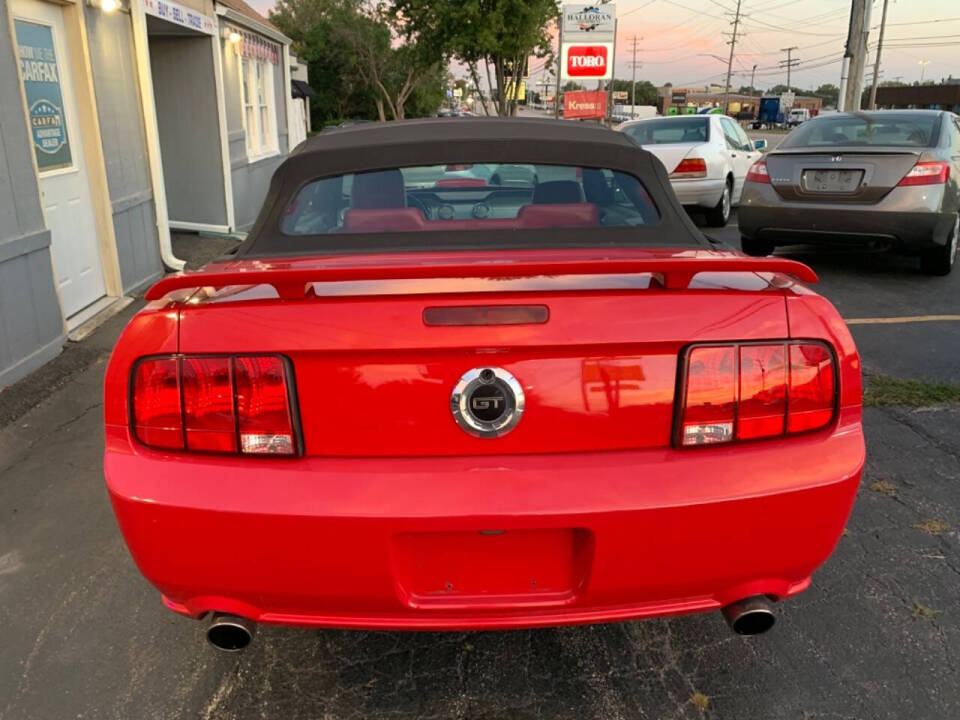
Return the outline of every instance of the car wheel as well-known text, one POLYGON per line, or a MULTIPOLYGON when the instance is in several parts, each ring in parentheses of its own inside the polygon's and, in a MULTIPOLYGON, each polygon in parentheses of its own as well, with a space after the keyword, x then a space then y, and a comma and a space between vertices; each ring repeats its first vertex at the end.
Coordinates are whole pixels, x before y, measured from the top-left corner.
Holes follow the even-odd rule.
POLYGON ((741 235, 741 249, 746 255, 758 257, 771 255, 774 251, 775 247, 773 243, 769 241, 757 239, 752 239, 741 235))
POLYGON ((944 276, 950 273, 957 258, 960 233, 960 215, 959 215, 946 245, 925 251, 921 256, 921 269, 924 274, 934 276, 944 276))
POLYGON ((731 212, 732 196, 732 185, 729 178, 725 184, 721 197, 716 206, 705 213, 707 224, 712 227, 724 227, 729 220, 731 212))

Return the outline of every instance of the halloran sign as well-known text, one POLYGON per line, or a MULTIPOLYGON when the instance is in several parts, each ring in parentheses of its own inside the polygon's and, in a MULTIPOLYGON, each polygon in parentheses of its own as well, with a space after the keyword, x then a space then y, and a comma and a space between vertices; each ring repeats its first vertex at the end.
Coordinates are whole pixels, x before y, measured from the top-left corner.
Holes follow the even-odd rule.
POLYGON ((613 48, 612 43, 596 43, 584 44, 563 42, 561 65, 563 78, 604 80, 612 77, 612 70, 613 48))
POLYGON ((615 29, 615 10, 612 4, 568 4, 563 6, 562 13, 562 32, 564 40, 613 40, 615 29))

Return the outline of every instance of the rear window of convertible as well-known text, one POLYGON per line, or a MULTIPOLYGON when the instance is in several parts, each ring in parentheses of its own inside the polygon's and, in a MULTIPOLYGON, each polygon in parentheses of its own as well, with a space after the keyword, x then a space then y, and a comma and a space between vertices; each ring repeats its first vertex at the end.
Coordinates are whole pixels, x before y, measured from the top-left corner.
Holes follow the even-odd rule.
POLYGON ((634 227, 658 224, 661 216, 641 181, 633 175, 607 169, 553 165, 464 163, 396 168, 316 179, 304 185, 289 203, 281 222, 281 233, 290 236, 310 236, 346 233, 385 233, 457 230, 507 230, 606 227, 634 227))

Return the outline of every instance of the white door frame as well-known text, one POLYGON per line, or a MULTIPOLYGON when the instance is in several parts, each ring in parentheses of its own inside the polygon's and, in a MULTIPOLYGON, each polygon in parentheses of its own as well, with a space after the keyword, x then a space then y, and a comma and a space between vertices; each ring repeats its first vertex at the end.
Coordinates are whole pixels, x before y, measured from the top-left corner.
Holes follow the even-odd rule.
POLYGON ((185 262, 174 255, 171 240, 158 128, 149 51, 146 14, 142 0, 130 0, 130 11, 136 68, 147 149, 148 162, 154 201, 155 217, 161 260, 166 267, 178 271, 184 268, 185 262))

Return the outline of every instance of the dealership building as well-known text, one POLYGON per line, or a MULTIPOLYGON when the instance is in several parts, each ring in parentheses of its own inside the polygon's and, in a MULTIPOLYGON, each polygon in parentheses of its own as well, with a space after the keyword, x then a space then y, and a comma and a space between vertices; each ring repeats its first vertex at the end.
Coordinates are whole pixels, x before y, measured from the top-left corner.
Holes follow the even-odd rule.
POLYGON ((877 89, 877 106, 881 108, 894 109, 898 108, 915 109, 932 109, 949 110, 956 113, 960 113, 960 80, 952 77, 938 84, 920 85, 882 86, 877 89))
POLYGON ((305 137, 304 110, 291 96, 290 39, 241 0, 0 0, 0 388, 13 382, 56 355, 70 333, 80 332, 110 313, 169 269, 182 268, 171 247, 170 230, 232 233, 250 228, 265 196, 272 173, 293 146, 305 137))

